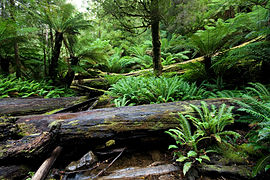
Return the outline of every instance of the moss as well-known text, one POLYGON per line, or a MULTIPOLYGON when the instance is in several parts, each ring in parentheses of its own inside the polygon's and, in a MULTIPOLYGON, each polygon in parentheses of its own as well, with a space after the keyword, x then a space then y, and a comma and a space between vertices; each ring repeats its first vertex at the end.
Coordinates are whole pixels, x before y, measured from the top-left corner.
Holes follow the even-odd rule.
POLYGON ((64 121, 64 120, 59 119, 61 120, 56 120, 50 123, 48 126, 50 129, 54 127, 59 125, 60 123, 64 121))
POLYGON ((75 126, 79 125, 78 121, 79 123, 79 120, 74 120, 69 122, 65 125, 70 125, 75 126))
POLYGON ((49 115, 54 114, 54 113, 64 109, 65 108, 60 108, 58 109, 57 109, 44 113, 44 115, 49 115))
POLYGON ((240 149, 236 148, 231 145, 227 143, 222 143, 221 145, 220 143, 217 149, 217 153, 218 151, 224 157, 219 161, 223 164, 231 164, 231 163, 246 164, 247 162, 248 156, 245 152, 240 149))
POLYGON ((36 128, 32 125, 24 123, 18 123, 18 127, 20 131, 18 134, 18 135, 24 137, 22 136, 27 136, 33 134, 37 132, 36 128))

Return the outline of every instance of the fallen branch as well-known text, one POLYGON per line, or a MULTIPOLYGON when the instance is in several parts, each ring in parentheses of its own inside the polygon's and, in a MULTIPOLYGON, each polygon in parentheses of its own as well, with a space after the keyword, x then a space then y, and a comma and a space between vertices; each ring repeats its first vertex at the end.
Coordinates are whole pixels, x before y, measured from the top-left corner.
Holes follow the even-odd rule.
POLYGON ((121 152, 119 154, 107 167, 102 170, 94 177, 92 178, 95 179, 104 173, 108 168, 112 166, 112 165, 122 154, 126 148, 123 148, 121 152))
POLYGON ((47 176, 52 166, 62 150, 62 148, 63 147, 59 146, 55 148, 50 157, 43 162, 43 163, 32 178, 32 180, 44 180, 47 176))

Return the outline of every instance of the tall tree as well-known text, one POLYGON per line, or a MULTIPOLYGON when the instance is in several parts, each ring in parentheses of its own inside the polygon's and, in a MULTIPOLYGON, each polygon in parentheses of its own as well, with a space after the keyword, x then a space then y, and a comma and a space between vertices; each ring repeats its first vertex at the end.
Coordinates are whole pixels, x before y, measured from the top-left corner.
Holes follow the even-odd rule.
POLYGON ((137 28, 142 28, 146 29, 150 27, 151 29, 152 42, 153 52, 153 66, 154 72, 156 76, 160 76, 163 68, 161 62, 161 53, 160 30, 160 22, 165 19, 163 17, 168 11, 171 6, 171 0, 113 0, 96 0, 100 2, 106 13, 108 13, 118 20, 124 29, 130 32, 135 33, 137 28))
MULTIPOLYGON (((15 65, 16 69, 16 78, 21 77, 21 63, 19 55, 19 46, 17 40, 15 39, 13 43, 14 43, 14 58, 16 66, 15 65)), ((11 18, 15 23, 16 21, 16 8, 15 1, 13 0, 9 0, 11 8, 10 6, 10 14, 11 18)), ((15 30, 15 37, 17 33, 15 30)))
POLYGON ((84 20, 83 15, 80 13, 76 13, 75 9, 73 5, 61 2, 57 5, 46 4, 48 5, 47 6, 40 8, 40 12, 32 12, 32 14, 36 17, 43 23, 48 25, 50 29, 54 31, 53 46, 51 57, 51 59, 49 62, 49 75, 52 80, 55 81, 57 80, 57 73, 58 63, 61 51, 61 49, 65 34, 66 35, 74 35, 79 34, 79 30, 84 29, 89 27, 89 24, 87 20, 84 20))

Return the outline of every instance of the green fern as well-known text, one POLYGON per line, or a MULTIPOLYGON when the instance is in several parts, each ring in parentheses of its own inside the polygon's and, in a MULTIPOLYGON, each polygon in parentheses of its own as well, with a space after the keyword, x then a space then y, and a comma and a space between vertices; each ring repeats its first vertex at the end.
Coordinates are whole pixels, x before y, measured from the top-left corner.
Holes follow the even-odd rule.
POLYGON ((172 101, 183 100, 199 99, 207 97, 207 93, 202 87, 197 87, 195 83, 191 84, 187 83, 182 79, 176 76, 171 78, 159 77, 161 78, 152 77, 148 78, 144 77, 129 77, 120 80, 109 89, 108 94, 116 98, 120 98, 125 96, 131 103, 141 104, 158 103, 170 102, 172 101))
POLYGON ((190 115, 186 115, 186 117, 190 119, 196 127, 198 131, 201 131, 204 135, 205 136, 209 137, 213 136, 219 142, 221 142, 221 138, 225 136, 226 135, 231 135, 236 138, 240 138, 240 134, 237 133, 232 131, 224 131, 224 128, 228 125, 234 123, 234 120, 232 112, 233 107, 232 106, 228 107, 224 104, 221 105, 218 110, 214 105, 211 105, 211 109, 210 111, 206 102, 202 101, 201 104, 201 108, 198 107, 194 105, 190 105, 195 112, 198 113, 199 117, 198 118, 190 115))

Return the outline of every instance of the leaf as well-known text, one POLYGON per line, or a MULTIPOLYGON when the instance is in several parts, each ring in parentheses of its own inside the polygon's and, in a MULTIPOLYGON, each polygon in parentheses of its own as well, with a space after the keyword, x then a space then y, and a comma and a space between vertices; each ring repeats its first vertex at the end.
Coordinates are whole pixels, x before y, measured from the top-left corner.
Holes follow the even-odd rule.
POLYGON ((174 145, 169 145, 168 149, 178 149, 178 146, 174 145))
POLYGON ((267 165, 265 168, 265 173, 269 168, 270 170, 270 165, 267 165))
POLYGON ((201 163, 202 163, 202 159, 200 158, 196 158, 196 160, 200 162, 201 163))
POLYGON ((206 155, 202 155, 200 156, 199 157, 199 158, 204 159, 210 161, 210 158, 206 155))
POLYGON ((197 155, 198 154, 194 151, 189 151, 187 154, 188 157, 196 157, 197 155))
POLYGON ((220 143, 221 143, 221 137, 220 136, 215 134, 214 136, 216 140, 220 143))
POLYGON ((186 162, 183 167, 183 173, 184 175, 188 172, 192 165, 192 162, 186 162))
POLYGON ((188 157, 182 156, 181 156, 177 159, 175 160, 178 162, 182 162, 186 160, 187 158, 188 160, 188 157))

